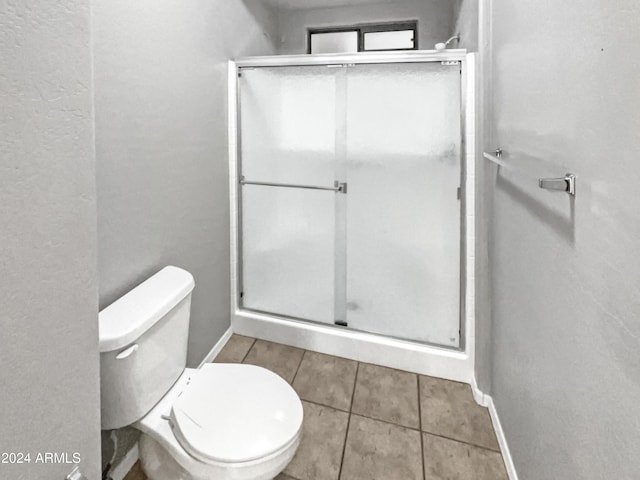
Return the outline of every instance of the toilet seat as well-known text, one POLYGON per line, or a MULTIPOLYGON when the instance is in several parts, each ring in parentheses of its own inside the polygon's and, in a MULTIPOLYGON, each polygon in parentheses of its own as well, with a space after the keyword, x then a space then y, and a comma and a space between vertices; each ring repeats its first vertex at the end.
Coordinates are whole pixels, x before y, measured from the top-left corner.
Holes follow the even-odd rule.
POLYGON ((275 373, 258 366, 231 364, 207 364, 200 369, 173 404, 170 415, 174 435, 185 451, 195 458, 205 463, 244 463, 266 457, 297 441, 303 418, 302 406, 298 396, 290 385, 275 373))

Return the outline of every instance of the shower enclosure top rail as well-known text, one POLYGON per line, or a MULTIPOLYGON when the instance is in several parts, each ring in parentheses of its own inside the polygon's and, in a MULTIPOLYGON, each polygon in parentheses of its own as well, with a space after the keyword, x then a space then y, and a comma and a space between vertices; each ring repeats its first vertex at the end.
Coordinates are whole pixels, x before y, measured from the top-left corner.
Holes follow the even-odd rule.
POLYGON ((309 66, 314 65, 368 64, 387 63, 406 63, 436 61, 451 62, 461 62, 466 59, 466 49, 448 49, 443 51, 431 50, 422 50, 395 52, 361 52, 353 54, 312 54, 251 57, 242 58, 235 61, 235 65, 240 68, 247 67, 309 66))

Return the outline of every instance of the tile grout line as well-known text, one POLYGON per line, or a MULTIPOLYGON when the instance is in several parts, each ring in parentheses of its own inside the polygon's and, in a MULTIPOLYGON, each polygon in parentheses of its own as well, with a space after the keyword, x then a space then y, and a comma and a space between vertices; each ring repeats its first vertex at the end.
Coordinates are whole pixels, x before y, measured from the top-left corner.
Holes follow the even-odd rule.
POLYGON ((360 362, 356 362, 356 370, 354 378, 352 395, 351 396, 348 414, 348 419, 346 428, 344 441, 343 448, 339 470, 338 475, 338 480, 341 478, 342 472, 343 467, 346 454, 346 449, 350 425, 352 414, 352 410, 356 387, 359 370, 360 362))
POLYGON ((253 340, 250 347, 249 347, 247 351, 240 362, 238 363, 244 363, 250 352, 254 346, 256 344, 257 340, 256 338, 253 338, 253 340))
POLYGON ((301 400, 308 403, 327 408, 338 411, 338 412, 350 414, 350 411, 330 405, 314 400, 310 400, 306 398, 300 397, 301 400))
MULTIPOLYGON (((375 421, 394 426, 417 432, 421 434, 423 433, 428 435, 437 437, 473 447, 493 452, 500 453, 500 451, 487 447, 475 444, 462 440, 431 432, 419 430, 418 428, 408 426, 396 423, 386 420, 369 416, 359 413, 352 413, 349 415, 353 415, 370 420, 375 421)), ((304 400, 310 403, 339 411, 344 413, 348 413, 343 410, 337 409, 333 407, 315 402, 314 401, 304 400)))
POLYGON ((491 452, 497 453, 501 453, 501 451, 487 447, 475 444, 465 441, 439 434, 426 431, 421 432, 423 433, 432 436, 452 441, 469 446, 491 452))
POLYGON ((350 402, 349 409, 349 414, 351 414, 354 400, 355 396, 356 384, 357 386, 357 380, 359 372, 360 362, 356 362, 356 370, 354 378, 354 384, 350 402))
MULTIPOLYGON (((414 427, 410 427, 392 422, 390 421, 372 417, 358 413, 352 413, 352 415, 353 415, 370 420, 405 429, 420 433, 421 433, 419 429, 414 427)), ((428 432, 423 432, 426 433, 428 432)), ((463 443, 465 442, 460 442, 463 443)))
POLYGON ((300 369, 301 365, 308 350, 304 349, 300 360, 293 377, 290 383, 291 386, 293 386, 293 384, 298 373, 300 369))
POLYGON ((426 480, 426 475, 425 456, 423 436, 422 421, 421 393, 420 382, 420 376, 416 374, 417 388, 418 412, 419 427, 420 449, 420 455, 421 459, 422 471, 423 480, 426 480))

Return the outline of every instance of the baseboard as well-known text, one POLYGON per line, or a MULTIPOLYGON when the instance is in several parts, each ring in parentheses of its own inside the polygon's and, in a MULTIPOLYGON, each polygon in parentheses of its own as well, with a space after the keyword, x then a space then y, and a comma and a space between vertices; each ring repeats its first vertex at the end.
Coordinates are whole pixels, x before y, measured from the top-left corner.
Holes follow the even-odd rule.
POLYGON ((136 443, 133 448, 128 451, 119 464, 112 469, 108 476, 112 480, 123 480, 139 459, 139 454, 138 443, 136 443))
POLYGON ((490 397, 482 392, 478 387, 475 374, 471 379, 470 383, 474 399, 478 405, 485 407, 489 406, 490 397))
POLYGON ((227 330, 213 347, 200 364, 198 368, 202 367, 204 364, 209 363, 216 357, 228 341, 233 333, 231 325, 227 330))
POLYGON ((488 408, 500 448, 504 461, 509 480, 519 480, 508 445, 495 405, 491 396, 487 395, 483 395, 487 401, 488 408))

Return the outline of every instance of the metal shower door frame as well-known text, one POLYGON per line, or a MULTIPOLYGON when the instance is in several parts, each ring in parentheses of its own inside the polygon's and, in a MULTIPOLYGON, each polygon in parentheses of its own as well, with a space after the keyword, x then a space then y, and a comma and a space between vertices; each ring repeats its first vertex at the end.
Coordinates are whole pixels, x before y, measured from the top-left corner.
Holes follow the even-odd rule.
MULTIPOLYGON (((311 320, 244 308, 241 299, 242 285, 242 196, 239 192, 242 183, 241 170, 242 161, 240 146, 240 90, 239 79, 242 68, 357 65, 374 64, 403 64, 410 63, 457 62, 460 66, 460 92, 461 96, 460 127, 460 246, 459 332, 459 347, 453 347, 351 329, 350 330, 376 336, 391 338, 414 344, 427 346, 448 351, 465 352, 467 348, 467 332, 466 323, 467 314, 466 295, 467 261, 466 220, 467 214, 466 203, 467 157, 466 153, 467 69, 467 51, 460 49, 441 51, 416 51, 345 54, 314 54, 258 57, 249 57, 229 62, 229 144, 231 227, 231 313, 257 313, 264 316, 298 322, 318 324, 311 320)), ((344 327, 320 323, 324 327, 344 330, 344 327)))

